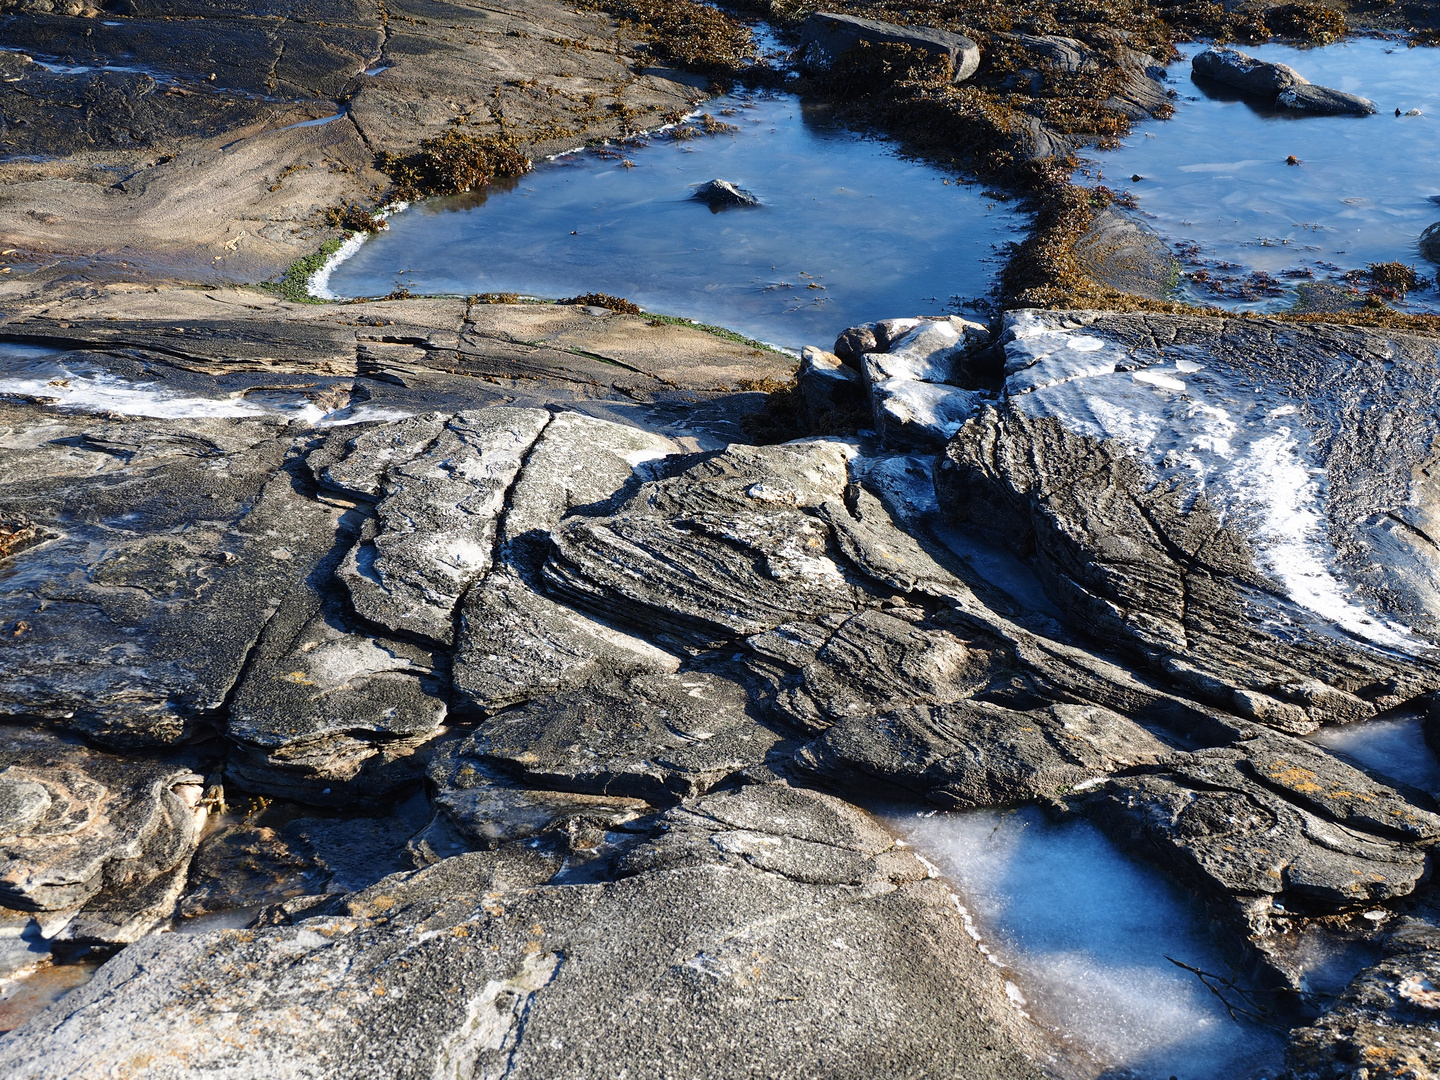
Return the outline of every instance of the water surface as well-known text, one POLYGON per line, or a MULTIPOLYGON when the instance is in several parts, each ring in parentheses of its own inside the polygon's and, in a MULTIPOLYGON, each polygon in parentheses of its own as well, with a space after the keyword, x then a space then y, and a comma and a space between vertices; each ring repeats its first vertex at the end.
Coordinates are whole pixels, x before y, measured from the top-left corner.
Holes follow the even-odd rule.
MULTIPOLYGON (((1241 48, 1261 60, 1289 64, 1311 81, 1373 99, 1380 113, 1366 117, 1320 117, 1267 106, 1211 82, 1192 79, 1189 60, 1206 46, 1190 44, 1169 72, 1176 93, 1174 118, 1137 125, 1121 149, 1097 155, 1088 175, 1117 191, 1133 192, 1145 217, 1171 245, 1193 242, 1200 247, 1189 270, 1204 269, 1210 279, 1243 278, 1256 269, 1275 277, 1284 295, 1219 296, 1201 281, 1183 287, 1192 298, 1229 307, 1278 308, 1294 303, 1293 287, 1306 281, 1330 278, 1373 262, 1402 261, 1433 277, 1436 268, 1420 259, 1415 239, 1426 226, 1440 220, 1440 180, 1433 167, 1440 158, 1440 49, 1407 47, 1396 41, 1358 39, 1322 48, 1302 49, 1277 44, 1241 48), (1286 165, 1292 155, 1302 164, 1286 165)), ((1440 294, 1431 290, 1411 296, 1411 308, 1440 308, 1440 294)))
POLYGON ((713 119, 736 130, 687 138, 652 136, 646 145, 617 145, 560 156, 518 181, 465 196, 427 201, 392 218, 389 230, 368 240, 329 275, 325 288, 335 296, 378 296, 403 287, 419 293, 515 292, 554 299, 597 291, 625 297, 650 310, 723 325, 789 347, 828 343, 847 325, 889 317, 942 313, 987 294, 1000 263, 996 246, 1017 238, 1023 217, 932 167, 900 157, 888 144, 841 130, 787 94, 753 93, 715 99, 704 106, 713 119), (690 197, 695 186, 723 178, 757 194, 764 205, 715 211, 690 197))

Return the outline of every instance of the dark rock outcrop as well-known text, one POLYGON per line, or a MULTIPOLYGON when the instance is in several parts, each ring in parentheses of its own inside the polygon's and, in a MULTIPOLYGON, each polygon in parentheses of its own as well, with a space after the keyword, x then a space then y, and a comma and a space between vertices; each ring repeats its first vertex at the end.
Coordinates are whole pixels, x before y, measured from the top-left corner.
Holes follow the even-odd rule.
POLYGON ((1259 61, 1238 50, 1227 48, 1210 48, 1196 55, 1192 61, 1194 74, 1234 88, 1247 96, 1266 101, 1280 107, 1324 115, 1369 115, 1377 111, 1374 102, 1357 95, 1311 84, 1293 68, 1284 64, 1259 61))
POLYGON ((827 12, 818 12, 809 16, 800 30, 801 58, 811 68, 824 69, 842 54, 855 48, 862 42, 879 45, 896 45, 908 47, 948 62, 952 69, 954 82, 965 81, 978 70, 980 59, 979 46, 972 40, 957 33, 921 27, 903 26, 859 17, 827 12))
POLYGON ((756 207, 761 205, 759 198, 751 192, 723 179, 713 179, 696 187, 691 196, 692 199, 706 203, 713 211, 733 207, 756 207))

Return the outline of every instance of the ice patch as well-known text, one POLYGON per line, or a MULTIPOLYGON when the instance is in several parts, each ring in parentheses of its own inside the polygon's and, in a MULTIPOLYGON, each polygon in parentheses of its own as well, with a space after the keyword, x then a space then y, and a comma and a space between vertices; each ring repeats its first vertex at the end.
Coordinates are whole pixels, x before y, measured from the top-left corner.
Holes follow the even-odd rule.
POLYGON ((893 807, 882 819, 951 883, 979 928, 992 958, 1007 969, 1009 1000, 1056 1034, 1061 1052, 1086 1072, 1110 1069, 1137 1080, 1243 1080, 1280 1073, 1284 1040, 1279 1033, 1231 1020, 1221 1003, 1191 974, 1170 963, 1169 956, 1207 971, 1230 974, 1206 919, 1183 892, 1158 873, 1128 859, 1087 821, 1055 824, 1038 811, 921 814, 893 807))

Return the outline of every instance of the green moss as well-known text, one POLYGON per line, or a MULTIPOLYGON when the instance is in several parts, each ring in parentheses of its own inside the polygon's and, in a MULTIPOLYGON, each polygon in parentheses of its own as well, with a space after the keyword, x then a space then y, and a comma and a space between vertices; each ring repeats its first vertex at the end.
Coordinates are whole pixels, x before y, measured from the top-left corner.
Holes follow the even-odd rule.
POLYGON ((258 283, 257 288, 293 302, 320 304, 328 302, 311 294, 309 290, 309 278, 323 267, 328 259, 338 251, 346 239, 337 237, 327 241, 314 253, 297 260, 289 267, 278 281, 258 283))
POLYGON ((765 343, 720 326, 695 322, 688 319, 642 311, 641 314, 653 325, 674 325, 683 326, 702 331, 727 341, 747 346, 753 349, 774 353, 789 358, 790 354, 765 343))

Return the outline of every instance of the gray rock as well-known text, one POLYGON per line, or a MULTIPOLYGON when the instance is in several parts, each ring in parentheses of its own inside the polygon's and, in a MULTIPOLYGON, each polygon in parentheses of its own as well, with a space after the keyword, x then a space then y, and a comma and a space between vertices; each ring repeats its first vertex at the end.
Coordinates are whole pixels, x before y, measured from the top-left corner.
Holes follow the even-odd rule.
POLYGON ((1053 798, 1087 788, 1111 772, 1154 763, 1169 751, 1146 730, 1114 712, 1093 706, 1061 705, 1022 713, 982 701, 959 701, 951 704, 907 707, 875 716, 845 718, 796 753, 795 767, 861 796, 897 789, 922 796, 935 805, 954 810, 1010 805, 1039 798, 1053 798))
MULTIPOLYGON (((491 567, 496 526, 507 492, 532 444, 551 418, 544 410, 494 408, 455 415, 418 456, 385 462, 375 521, 338 570, 358 614, 376 624, 396 632, 413 634, 447 645, 453 642, 455 608, 468 585, 491 567)), ((371 470, 365 446, 356 446, 367 462, 355 472, 369 477, 371 470)), ((328 477, 346 462, 327 468, 328 477)))
POLYGON ((1116 838, 1143 851, 1224 903, 1256 933, 1264 935, 1272 918, 1285 912, 1349 912, 1409 895, 1428 872, 1425 849, 1440 833, 1440 817, 1412 804, 1398 792, 1304 743, 1274 733, 1258 734, 1232 746, 1174 755, 1158 773, 1113 778, 1084 800, 1083 808, 1116 838))
POLYGON ((1104 284, 1127 293, 1159 300, 1172 299, 1179 281, 1180 264, 1163 240, 1142 219, 1111 206, 1096 215, 1083 237, 1075 243, 1074 251, 1082 266, 1089 275, 1104 284))
POLYGON ((868 400, 860 374, 837 356, 812 346, 806 346, 802 351, 800 368, 796 378, 803 409, 804 421, 808 430, 834 430, 836 421, 850 420, 855 427, 869 417, 868 400))
POLYGON ((1210 48, 1199 53, 1192 60, 1192 69, 1195 74, 1235 88, 1248 95, 1274 100, 1277 95, 1294 87, 1306 85, 1308 81, 1293 68, 1284 64, 1260 61, 1238 50, 1230 48, 1210 48))
POLYGON ((692 193, 691 198, 706 203, 713 211, 731 207, 754 207, 762 205, 759 198, 751 192, 740 188, 728 181, 717 178, 700 185, 692 193))
POLYGON ((1383 960, 1357 974, 1343 993, 1315 1023, 1291 1030, 1286 1053, 1287 1075, 1295 1080, 1349 1080, 1364 1068, 1371 1077, 1429 1076, 1440 1072, 1440 994, 1440 929, 1419 919, 1401 918, 1386 940, 1383 960))
POLYGON ((311 915, 297 910, 288 924, 146 940, 113 959, 89 984, 0 1043, 0 1070, 17 1080, 101 1074, 123 1061, 138 1079, 188 1075, 347 1076, 359 1080, 472 1075, 690 1077, 713 1076, 718 1063, 741 1062, 767 1076, 796 1080, 816 1075, 816 1061, 795 1046, 824 1046, 825 1068, 844 1075, 962 1075, 984 1080, 1040 1078, 1041 1045, 1004 997, 1003 974, 974 947, 947 891, 860 813, 835 799, 786 789, 746 789, 681 807, 647 861, 641 848, 621 881, 578 885, 542 884, 555 865, 528 846, 462 856, 387 881, 311 915), (136 1062, 133 1023, 146 1017, 146 1056, 136 1062))
POLYGON ((461 754, 500 768, 532 787, 596 795, 624 796, 662 805, 707 791, 729 775, 764 762, 782 737, 749 715, 747 695, 739 685, 705 672, 687 671, 677 673, 641 674, 613 683, 591 682, 582 689, 542 697, 490 719, 462 745, 461 754))
POLYGON ((1190 696, 1285 730, 1307 731, 1319 722, 1353 720, 1421 695, 1438 681, 1430 644, 1440 609, 1425 530, 1429 494, 1410 474, 1432 438, 1427 411, 1382 419, 1376 404, 1428 395, 1429 344, 1386 334, 1383 341, 1360 332, 1159 316, 1081 316, 1018 314, 1009 317, 1007 400, 968 424, 951 444, 935 480, 944 510, 1032 559, 1048 595, 1074 625, 1098 640, 1125 647, 1190 696), (1287 481, 1293 469, 1328 478, 1323 491, 1287 481))
POLYGON ((965 81, 978 69, 980 58, 979 46, 969 38, 951 32, 921 27, 902 26, 843 14, 817 12, 807 18, 800 31, 800 43, 808 64, 823 69, 833 63, 836 58, 863 42, 906 46, 948 61, 954 72, 953 81, 965 81))
POLYGON ((885 339, 885 351, 868 353, 862 357, 861 368, 869 394, 874 426, 888 442, 902 444, 940 445, 947 441, 975 410, 980 398, 974 391, 948 385, 963 379, 965 358, 990 342, 989 331, 981 325, 953 316, 947 318, 916 320, 906 329, 899 320, 889 320, 876 339, 885 339))
POLYGON ((1325 87, 1308 84, 1297 84, 1281 90, 1276 99, 1276 104, 1285 108, 1321 115, 1372 115, 1378 110, 1374 102, 1361 96, 1325 87))
POLYGON ((846 329, 837 338, 833 348, 833 354, 849 367, 858 372, 862 356, 868 352, 881 351, 876 337, 874 324, 866 324, 861 326, 846 329))
POLYGON ((699 462, 673 478, 645 483, 610 515, 567 517, 552 533, 553 549, 541 572, 545 588, 554 597, 623 624, 646 628, 653 640, 691 647, 704 647, 762 632, 791 619, 856 608, 862 595, 830 553, 830 530, 813 512, 825 499, 841 500, 847 483, 845 444, 823 441, 770 447, 735 447, 699 462))
POLYGON ((341 533, 342 510, 309 499, 285 458, 298 439, 272 420, 101 420, 83 417, 68 423, 42 419, 53 439, 26 456, 11 456, 2 498, 56 538, 13 555, 0 588, 0 645, 0 715, 31 720, 39 717, 113 745, 175 744, 215 721, 266 621, 332 552, 341 533))
POLYGON ((1432 262, 1440 263, 1440 221, 1424 228, 1417 241, 1417 245, 1421 256, 1432 262))
POLYGON ((67 913, 60 923, 112 923, 111 927, 72 928, 69 938, 131 941, 169 917, 208 812, 201 801, 205 781, 190 763, 126 758, 93 750, 42 731, 8 728, 0 752, 0 905, 30 911, 67 913))

